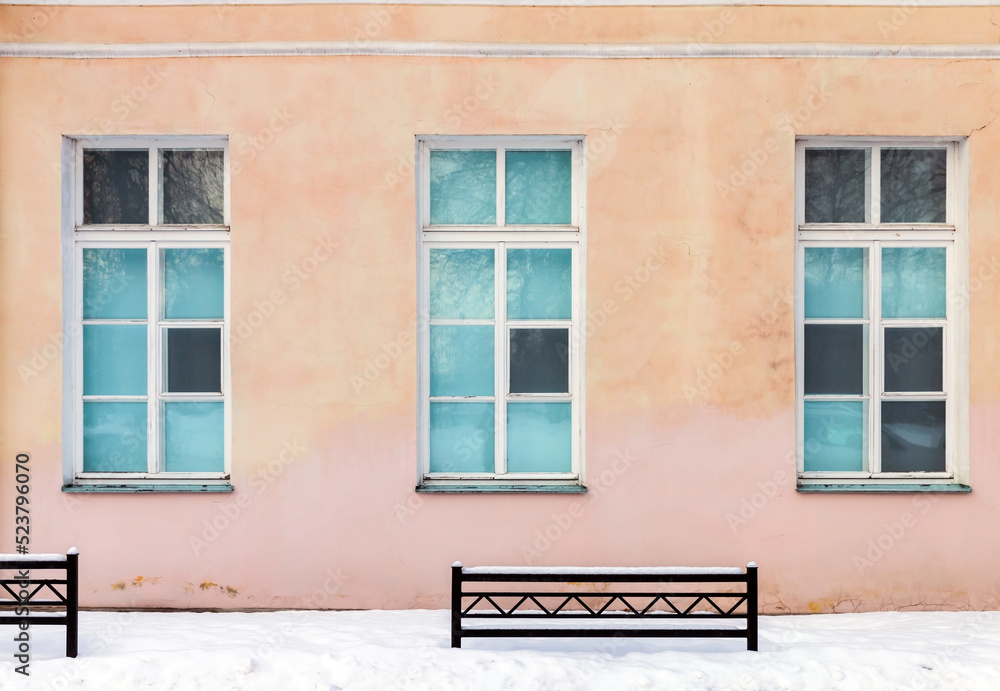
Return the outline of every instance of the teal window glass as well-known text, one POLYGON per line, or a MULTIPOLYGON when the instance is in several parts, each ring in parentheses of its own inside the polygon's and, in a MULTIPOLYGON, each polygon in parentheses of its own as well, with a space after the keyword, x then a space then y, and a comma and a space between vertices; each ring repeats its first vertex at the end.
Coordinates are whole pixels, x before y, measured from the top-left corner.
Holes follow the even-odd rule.
POLYGON ((492 396, 494 392, 494 327, 471 325, 431 325, 430 330, 430 396, 492 396))
POLYGON ((222 319, 224 315, 224 250, 220 248, 190 248, 186 249, 162 249, 164 293, 163 300, 164 316, 168 319, 222 319))
POLYGON ((572 249, 508 249, 507 254, 507 315, 509 319, 572 319, 572 249))
POLYGON ((433 150, 430 154, 430 222, 434 225, 496 225, 496 199, 497 191, 496 160, 497 154, 495 150, 433 150))
POLYGON ((147 251, 142 249, 83 248, 83 319, 145 319, 147 315, 147 276, 146 263, 147 251))
POLYGON ((882 318, 946 318, 946 249, 942 247, 899 247, 882 249, 882 318))
POLYGON ((804 264, 805 318, 863 318, 866 298, 866 268, 867 250, 863 248, 831 248, 807 247, 804 251, 804 264))
POLYGON ((98 325, 84 325, 83 330, 83 355, 84 395, 147 395, 147 327, 143 324, 102 324, 98 325))
POLYGON ((571 403, 507 403, 507 469, 509 473, 530 472, 572 472, 572 438, 571 403))
POLYGON ((494 403, 432 403, 430 405, 430 471, 438 473, 461 472, 493 473, 495 469, 495 434, 494 403))
POLYGON ((88 472, 147 472, 147 402, 83 402, 83 471, 88 472))
POLYGON ((430 319, 495 319, 495 257, 493 249, 430 249, 430 319))
POLYGON ((570 224, 572 205, 572 155, 570 150, 536 150, 532 151, 506 151, 505 168, 505 190, 506 194, 505 221, 506 225, 531 224, 570 224))
POLYGON ((165 402, 164 407, 164 462, 166 472, 224 472, 224 402, 165 402))
POLYGON ((865 441, 866 417, 864 401, 804 401, 804 470, 808 472, 829 471, 861 471, 865 469, 865 441))

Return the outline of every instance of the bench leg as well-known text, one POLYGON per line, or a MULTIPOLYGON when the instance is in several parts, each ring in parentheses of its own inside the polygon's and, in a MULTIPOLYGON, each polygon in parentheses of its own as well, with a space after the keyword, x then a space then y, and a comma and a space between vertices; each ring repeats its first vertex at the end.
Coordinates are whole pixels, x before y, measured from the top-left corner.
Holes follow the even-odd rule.
POLYGON ((78 648, 78 618, 79 602, 78 598, 79 584, 78 554, 72 549, 67 555, 67 580, 66 645, 66 657, 77 658, 78 648))
POLYGON ((461 648, 462 593, 462 582, 463 568, 460 562, 456 562, 452 567, 451 611, 451 648, 461 648))

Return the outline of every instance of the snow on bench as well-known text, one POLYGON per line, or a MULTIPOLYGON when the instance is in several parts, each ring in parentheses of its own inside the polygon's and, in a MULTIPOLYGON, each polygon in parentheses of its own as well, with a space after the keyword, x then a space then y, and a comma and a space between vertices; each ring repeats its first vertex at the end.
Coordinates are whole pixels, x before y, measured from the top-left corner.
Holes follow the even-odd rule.
POLYGON ((758 650, 758 618, 757 565, 751 561, 745 569, 730 567, 466 567, 458 561, 452 567, 451 631, 453 648, 461 647, 462 637, 705 637, 746 638, 748 650, 758 650), (585 584, 607 584, 607 588, 582 589, 585 584))

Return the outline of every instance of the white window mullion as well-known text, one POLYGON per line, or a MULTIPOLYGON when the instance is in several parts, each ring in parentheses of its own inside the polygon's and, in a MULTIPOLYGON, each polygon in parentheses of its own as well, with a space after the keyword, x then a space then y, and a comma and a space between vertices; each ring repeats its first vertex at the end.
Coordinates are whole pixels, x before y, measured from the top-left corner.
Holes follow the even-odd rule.
POLYGON ((881 146, 872 146, 870 157, 870 192, 871 196, 870 203, 870 224, 877 226, 881 223, 881 195, 880 190, 881 174, 880 170, 881 160, 881 146))
POLYGON ((74 308, 75 324, 78 328, 78 337, 74 339, 74 349, 73 353, 74 363, 74 413, 77 423, 74 438, 74 478, 83 472, 84 425, 83 420, 83 304, 84 287, 83 282, 83 245, 77 242, 74 247, 75 257, 76 292, 74 308))
MULTIPOLYGON (((224 471, 227 476, 231 474, 231 431, 232 424, 231 385, 230 328, 231 319, 230 296, 230 246, 227 242, 223 247, 223 315, 221 352, 221 371, 224 414, 224 471)), ((228 209, 228 201, 229 197, 227 192, 225 197, 226 201, 226 211, 225 222, 229 224, 228 209)), ((228 174, 229 168, 227 162, 225 169, 228 190, 228 174)), ((228 162, 228 148, 226 154, 228 162)))
POLYGON ((159 207, 160 203, 159 184, 160 177, 159 170, 158 148, 154 146, 149 148, 148 183, 148 217, 149 225, 154 226, 159 223, 159 207))
POLYGON ((158 246, 156 242, 150 242, 147 249, 147 333, 148 337, 147 352, 148 359, 147 388, 148 401, 147 416, 147 468, 149 473, 160 473, 159 433, 160 403, 158 394, 161 386, 162 369, 161 338, 159 321, 160 271, 158 246))
POLYGON ((504 241, 496 244, 495 266, 496 268, 495 321, 495 472, 499 475, 507 473, 507 461, 506 422, 508 381, 509 377, 509 339, 507 334, 506 313, 506 247, 504 241))
MULTIPOLYGON (((957 473, 956 450, 958 446, 958 418, 955 408, 957 381, 955 375, 955 348, 953 340, 958 330, 956 326, 957 320, 952 302, 949 298, 946 302, 946 321, 942 335, 943 363, 943 379, 942 388, 945 395, 945 439, 946 451, 945 455, 946 465, 945 469, 953 478, 957 473)), ((946 248, 946 294, 950 296, 955 294, 955 243, 950 243, 946 248)))
POLYGON ((78 227, 84 225, 84 163, 83 146, 78 141, 74 149, 74 173, 75 177, 74 188, 74 208, 75 226, 78 227))
POLYGON ((884 390, 884 379, 883 324, 881 310, 881 242, 875 240, 869 253, 871 284, 870 306, 871 314, 869 331, 871 342, 870 354, 871 360, 871 385, 869 401, 869 451, 870 455, 869 464, 871 474, 881 473, 881 403, 884 390))
POLYGON ((506 225, 505 214, 505 182, 506 178, 505 171, 506 149, 503 147, 498 147, 497 151, 496 168, 497 185, 496 208, 496 218, 497 226, 502 227, 506 225))

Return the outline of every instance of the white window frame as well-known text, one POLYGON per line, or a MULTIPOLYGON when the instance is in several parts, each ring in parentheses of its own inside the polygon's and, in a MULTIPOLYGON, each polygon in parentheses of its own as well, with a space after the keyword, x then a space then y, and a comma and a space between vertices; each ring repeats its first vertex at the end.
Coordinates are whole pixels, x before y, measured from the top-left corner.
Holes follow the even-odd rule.
POLYGON ((584 186, 585 172, 584 138, 560 136, 421 136, 416 141, 417 178, 418 294, 418 405, 419 455, 417 485, 421 489, 446 488, 548 488, 583 485, 584 480, 583 418, 584 402, 583 364, 584 360, 585 212, 584 186), (493 248, 495 260, 495 315, 491 320, 434 320, 434 323, 494 325, 495 341, 494 396, 482 398, 483 402, 494 402, 495 442, 495 473, 430 473, 430 458, 429 285, 429 262, 431 248, 493 248), (497 150, 497 224, 470 226, 430 224, 430 152, 436 149, 497 150), (572 184, 571 223, 567 225, 505 225, 505 153, 507 149, 526 150, 570 149, 572 153, 572 184), (572 249, 572 318, 568 320, 508 320, 506 316, 506 250, 522 248, 572 249), (506 402, 524 402, 572 402, 572 464, 570 473, 506 473, 506 402), (508 394, 509 372, 509 330, 518 326, 569 328, 569 394, 508 394))
MULTIPOLYGON (((143 489, 169 486, 176 491, 230 488, 231 452, 230 276, 230 162, 228 136, 108 136, 100 137, 63 137, 63 232, 64 308, 64 445, 64 486, 97 489, 108 486, 143 489), (147 318, 135 321, 147 325, 147 394, 134 399, 151 403, 147 410, 147 472, 83 472, 83 250, 87 248, 144 248, 147 252, 147 318), (83 224, 83 152, 87 149, 149 149, 149 221, 158 221, 160 208, 159 149, 205 149, 222 149, 224 153, 224 224, 83 224), (222 320, 166 320, 160 313, 161 282, 160 249, 214 248, 223 250, 224 263, 223 288, 224 312, 222 320), (223 402, 224 466, 223 472, 168 472, 163 469, 161 425, 163 401, 219 401, 223 402), (163 330, 170 325, 221 329, 221 393, 164 393, 163 330)), ((122 396, 88 396, 86 400, 124 400, 122 396)))
POLYGON ((968 210, 967 139, 934 137, 802 137, 796 140, 796 241, 795 245, 796 431, 798 486, 840 484, 867 485, 875 489, 880 485, 968 485, 968 302, 959 288, 968 285, 968 210), (804 328, 804 250, 808 247, 862 247, 868 249, 868 316, 863 319, 809 319, 808 323, 865 323, 869 324, 865 379, 868 393, 861 396, 810 396, 810 400, 865 400, 869 408, 867 436, 868 469, 860 472, 806 472, 804 468, 804 328), (946 468, 944 472, 881 472, 881 401, 894 398, 902 400, 938 400, 942 398, 905 394, 886 394, 883 390, 883 331, 887 322, 896 327, 942 326, 944 359, 943 385, 945 402, 946 468), (946 219, 942 224, 880 224, 880 151, 884 148, 946 148, 946 219), (871 147, 869 223, 805 223, 805 149, 810 148, 853 148, 871 147), (880 254, 884 247, 942 247, 946 249, 947 294, 945 319, 881 319, 881 295, 880 254))

